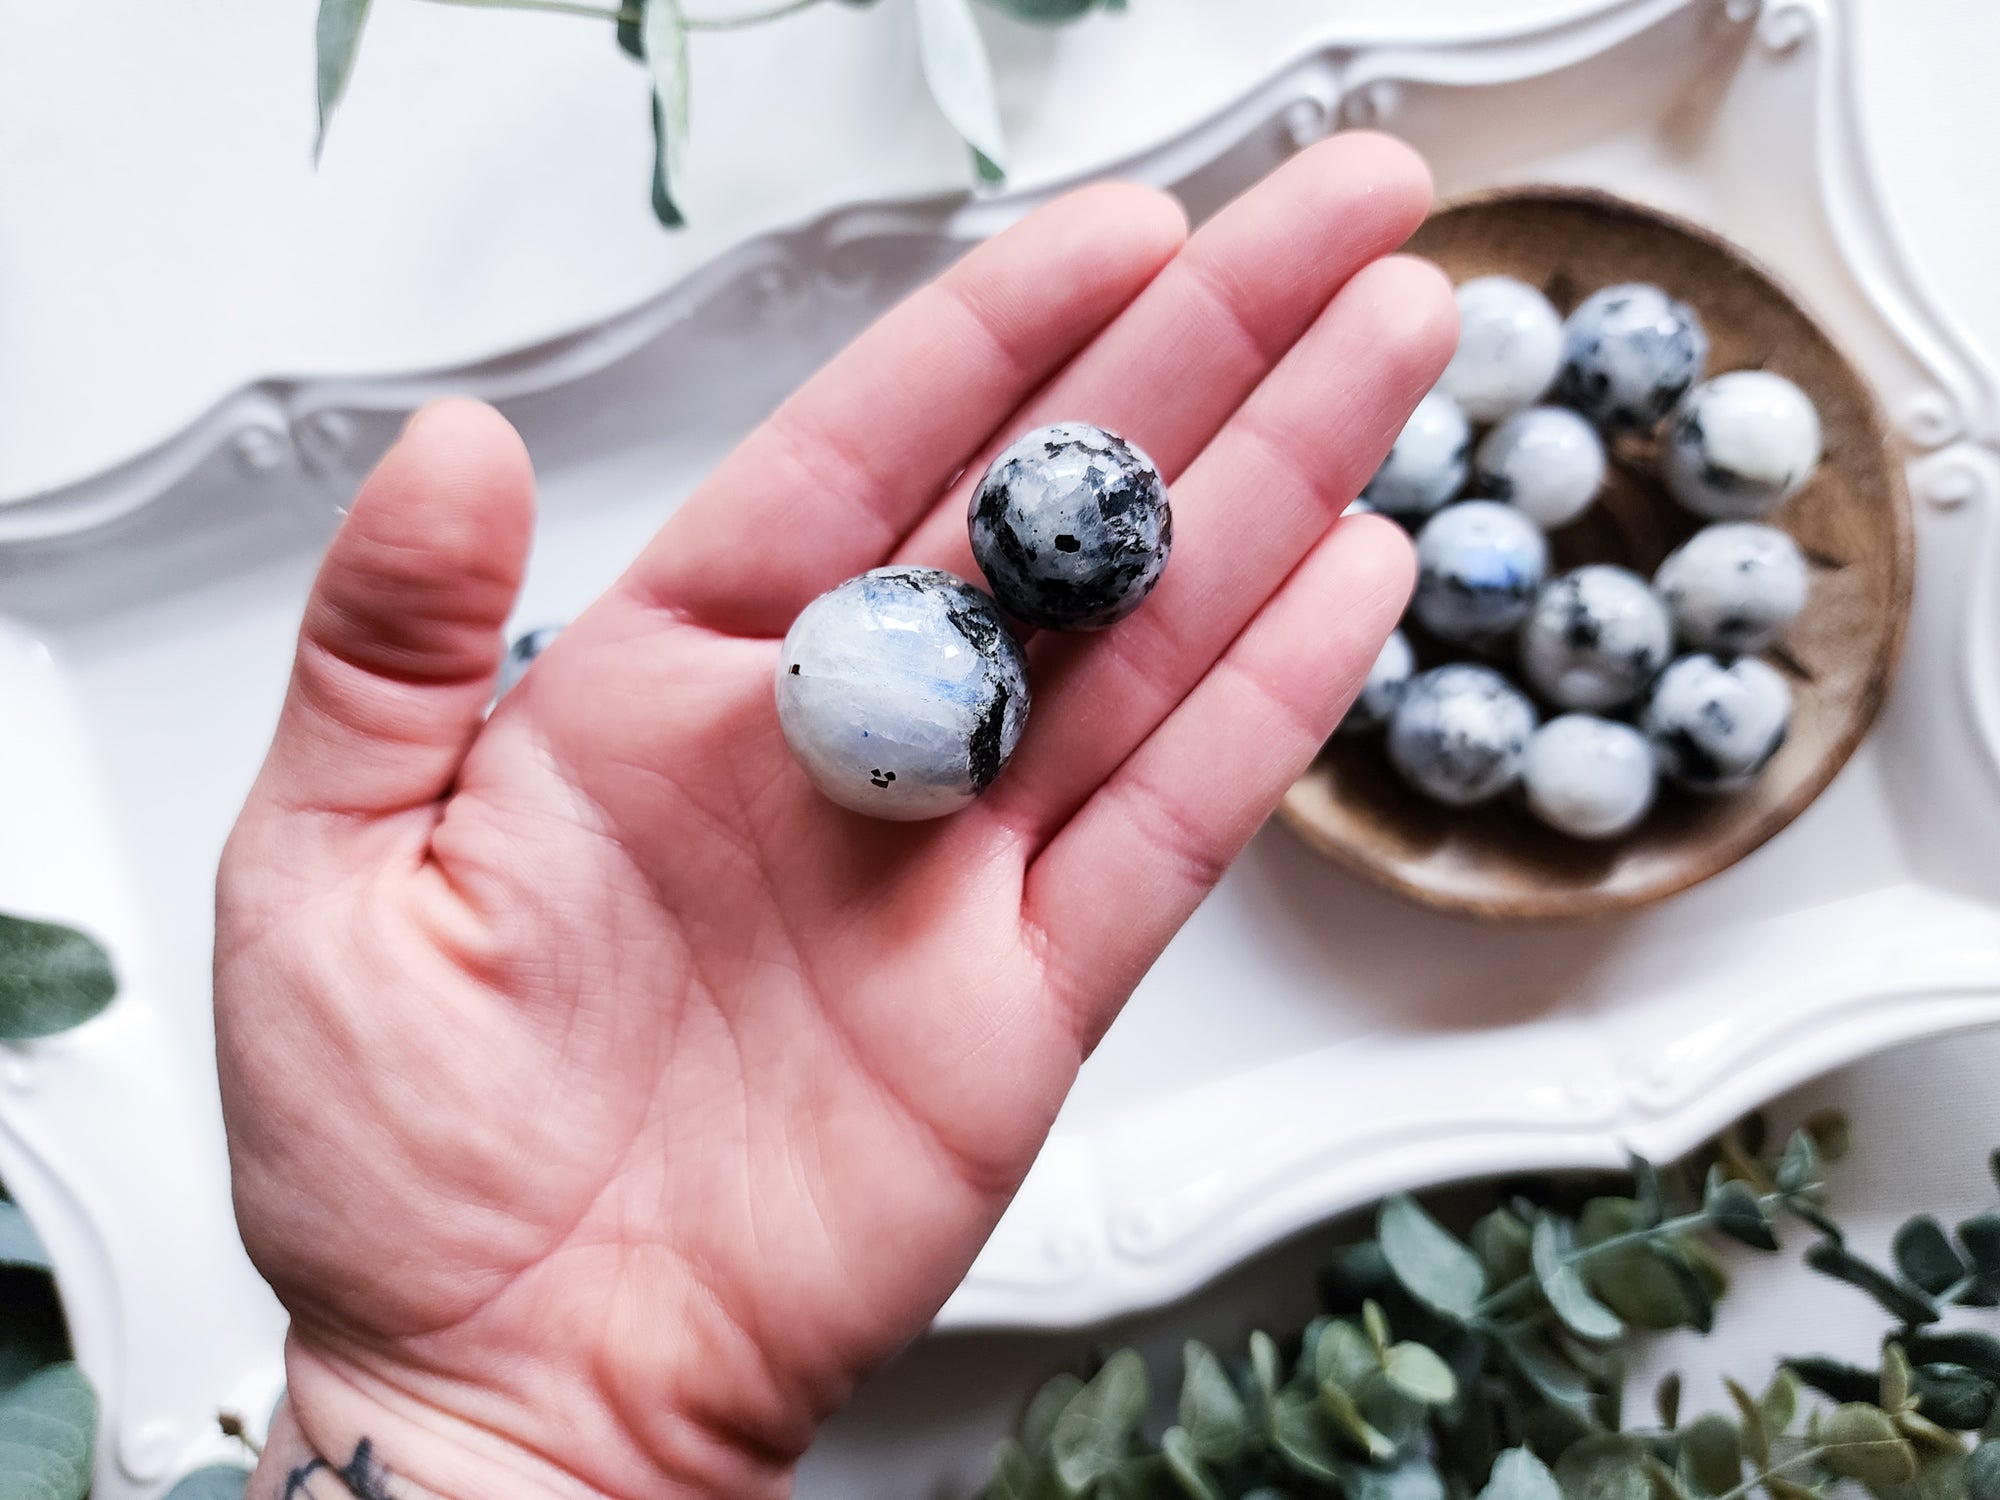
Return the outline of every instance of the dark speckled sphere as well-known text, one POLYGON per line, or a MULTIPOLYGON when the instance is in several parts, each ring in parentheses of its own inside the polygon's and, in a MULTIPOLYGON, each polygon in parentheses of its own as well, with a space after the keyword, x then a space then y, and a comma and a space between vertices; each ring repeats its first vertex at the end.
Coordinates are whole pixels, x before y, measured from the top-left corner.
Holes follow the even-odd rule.
POLYGON ((1085 423, 1060 423, 1031 432, 998 455, 971 500, 969 523, 972 550, 998 601, 1013 617, 1039 628, 1076 631, 1100 630, 1129 615, 1155 587, 1166 566, 1173 533, 1167 491, 1157 467, 1143 452, 1115 435, 1085 423))

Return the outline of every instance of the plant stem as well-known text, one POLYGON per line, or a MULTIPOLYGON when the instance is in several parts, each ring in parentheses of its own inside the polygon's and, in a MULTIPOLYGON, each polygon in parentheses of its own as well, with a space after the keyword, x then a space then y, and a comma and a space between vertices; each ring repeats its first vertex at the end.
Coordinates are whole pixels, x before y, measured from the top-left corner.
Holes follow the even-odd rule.
POLYGON ((784 0, 784 2, 767 9, 728 17, 688 17, 685 24, 690 31, 724 31, 756 26, 818 5, 821 0, 784 0))
POLYGON ((1766 1470, 1719 1496, 1714 1500, 1742 1500, 1751 1491, 1782 1470, 1815 1461, 1831 1451, 1834 1446, 1852 1446, 1848 1445, 1815 1445, 1790 1458, 1770 1465, 1766 1470))

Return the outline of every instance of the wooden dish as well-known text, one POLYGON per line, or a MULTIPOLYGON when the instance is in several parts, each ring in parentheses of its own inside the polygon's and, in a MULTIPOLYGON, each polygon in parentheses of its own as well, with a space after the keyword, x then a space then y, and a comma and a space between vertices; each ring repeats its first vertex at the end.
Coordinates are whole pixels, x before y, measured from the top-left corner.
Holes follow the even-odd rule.
MULTIPOLYGON (((1767 658, 1789 677, 1796 697, 1788 742, 1750 790, 1706 799, 1666 787, 1647 821, 1623 839, 1594 845, 1549 830, 1506 801, 1460 812, 1417 796, 1398 779, 1377 736, 1335 740, 1287 794, 1279 817, 1330 858, 1425 905, 1494 920, 1575 919, 1631 910, 1684 890, 1735 863, 1786 826, 1828 785, 1869 728, 1884 698, 1908 617, 1913 568, 1912 523, 1904 475, 1887 423, 1868 385, 1815 320, 1743 252, 1705 229, 1609 195, 1572 189, 1506 189, 1443 206, 1419 231, 1410 248, 1440 264, 1455 282, 1497 272, 1541 286, 1564 315, 1593 290, 1619 282, 1654 281, 1696 307, 1712 339, 1709 373, 1759 366, 1786 375, 1812 396, 1822 418, 1826 454, 1812 482, 1767 519, 1795 537, 1812 567, 1808 608, 1767 658)), ((1581 520, 1550 536, 1555 570, 1595 561, 1620 563, 1650 577, 1663 557, 1702 524, 1668 498, 1657 482, 1652 437, 1616 440, 1605 495, 1581 520)), ((1444 659, 1419 643, 1420 666, 1444 659)))

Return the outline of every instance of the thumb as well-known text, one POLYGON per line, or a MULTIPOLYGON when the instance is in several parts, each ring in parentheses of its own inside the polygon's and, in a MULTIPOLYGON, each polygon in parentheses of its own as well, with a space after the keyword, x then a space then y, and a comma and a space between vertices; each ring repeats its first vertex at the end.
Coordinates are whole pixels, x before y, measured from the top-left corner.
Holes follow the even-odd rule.
POLYGON ((501 631, 516 599, 532 537, 535 481, 525 447, 507 420, 485 404, 455 398, 421 408, 363 485, 324 559, 304 614, 290 689, 257 790, 284 807, 374 819, 435 802, 448 791, 482 721, 504 648, 501 631))

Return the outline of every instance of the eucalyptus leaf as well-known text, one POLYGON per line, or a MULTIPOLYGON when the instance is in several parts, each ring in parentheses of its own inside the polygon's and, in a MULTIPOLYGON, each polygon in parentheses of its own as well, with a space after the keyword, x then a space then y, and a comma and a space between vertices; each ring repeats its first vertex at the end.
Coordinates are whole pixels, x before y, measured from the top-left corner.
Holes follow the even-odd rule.
POLYGON ((1281 1362, 1276 1343, 1261 1329, 1250 1334, 1249 1349, 1253 1378, 1268 1410, 1282 1381, 1281 1362))
POLYGON ((1653 1227, 1661 1222, 1665 1214, 1663 1190, 1659 1172, 1653 1163, 1635 1153, 1628 1155, 1628 1166, 1634 1181, 1633 1199, 1637 1210, 1635 1227, 1653 1227))
POLYGON ((1392 1340, 1388 1323, 1379 1303, 1370 1298, 1363 1306, 1363 1329, 1378 1356, 1385 1356, 1392 1340))
MULTIPOLYGON (((1622 1320, 1648 1329, 1666 1329, 1690 1325, 1705 1330, 1713 1320, 1713 1303, 1699 1274, 1686 1262, 1675 1243, 1658 1235, 1629 1242, 1589 1256, 1578 1268, 1592 1294, 1622 1320)), ((1577 1223, 1576 1240, 1587 1249, 1646 1228, 1644 1205, 1632 1198, 1599 1197, 1587 1203, 1577 1223)))
POLYGON ((1183 1376, 1177 1416, 1193 1453, 1206 1462, 1219 1463, 1233 1459, 1243 1446, 1248 1434, 1249 1420, 1245 1404, 1218 1357, 1200 1342, 1191 1340, 1184 1345, 1183 1376))
POLYGON ((1003 1439, 993 1450, 988 1481, 982 1493, 982 1500, 1047 1500, 1045 1472, 1020 1443, 1012 1439, 1003 1439))
POLYGON ((1852 1132, 1850 1120, 1844 1112, 1832 1107, 1816 1111, 1803 1122, 1802 1127, 1812 1136, 1821 1158, 1827 1162, 1838 1163, 1845 1159, 1851 1150, 1852 1132))
POLYGON ((1963 1455, 1964 1450, 1956 1434, 1929 1420, 1913 1409, 1893 1413, 1893 1420, 1899 1431, 1913 1442, 1919 1451, 1919 1466, 1921 1470, 1929 1455, 1941 1453, 1963 1455))
POLYGON ((320 0, 315 29, 318 122, 314 148, 315 164, 322 153, 333 112, 347 89, 371 0, 320 0))
POLYGON ((1559 1407, 1588 1418, 1595 1406, 1595 1391, 1587 1378, 1555 1354, 1545 1342, 1533 1336, 1509 1334, 1498 1337, 1496 1342, 1512 1365, 1543 1398, 1559 1407))
POLYGON ((2000 1213, 1987 1212, 1967 1219, 1958 1226, 1958 1237, 1968 1259, 1982 1277, 2000 1282, 2000 1213))
POLYGON ((1765 1423, 1761 1406, 1741 1384, 1726 1377, 1722 1383, 1739 1413, 1742 1450, 1759 1470, 1768 1469, 1772 1456, 1771 1435, 1765 1423))
POLYGON ((915 0, 920 61, 927 84, 939 109, 967 145, 999 173, 1004 173, 1006 157, 995 86, 985 46, 968 0, 915 0))
POLYGON ((28 1267, 0 1266, 0 1392, 10 1389, 48 1365, 65 1361, 69 1356, 69 1344, 63 1314, 48 1272, 28 1267))
POLYGON ((1348 1492, 1348 1500, 1446 1500, 1446 1486, 1436 1466, 1426 1458, 1413 1455, 1392 1466, 1361 1469, 1355 1476, 1348 1492))
POLYGON ((168 1490, 162 1500, 242 1500, 251 1473, 248 1469, 234 1465, 217 1464, 204 1467, 190 1472, 168 1490))
POLYGON ((1874 1399, 1879 1390, 1879 1373, 1866 1368, 1818 1356, 1795 1356, 1782 1359, 1784 1367, 1793 1371, 1805 1385, 1838 1402, 1865 1402, 1874 1399))
POLYGON ((1889 1416, 1878 1408, 1863 1403, 1846 1403, 1834 1408, 1820 1420, 1818 1435, 1826 1468, 1837 1476, 1856 1479, 1872 1487, 1905 1483, 1916 1477, 1917 1463, 1914 1447, 1898 1430, 1889 1416))
POLYGON ((1333 1422, 1313 1395, 1292 1388, 1280 1391, 1272 1403, 1270 1433, 1272 1445, 1281 1458, 1299 1472, 1318 1481, 1338 1488, 1342 1487, 1344 1466, 1337 1450, 1333 1422))
POLYGON ((1406 1341, 1393 1345, 1387 1352, 1384 1364, 1384 1376, 1394 1387, 1412 1400, 1430 1406, 1447 1405, 1457 1397, 1457 1382, 1450 1367, 1433 1351, 1420 1343, 1406 1341))
POLYGON ((1934 1323, 1940 1315, 1935 1303, 1920 1290, 1894 1279, 1847 1250, 1844 1246, 1830 1241, 1821 1241, 1807 1252, 1806 1261, 1814 1270, 1863 1290, 1893 1315, 1912 1325, 1934 1323))
POLYGON ((1486 1289, 1485 1273, 1478 1257, 1448 1233, 1408 1195, 1397 1195, 1384 1201, 1378 1214, 1378 1239, 1391 1272, 1412 1297, 1441 1316, 1460 1322, 1471 1320, 1486 1289))
POLYGON ((1476 1500, 1561 1500, 1561 1492, 1554 1474, 1528 1447, 1516 1447, 1502 1452, 1494 1461, 1490 1477, 1476 1500))
POLYGON ((1532 1275, 1531 1231, 1527 1223, 1505 1207, 1499 1207, 1481 1217, 1474 1225, 1471 1237, 1472 1245, 1484 1268, 1489 1286, 1504 1286, 1532 1275))
POLYGON ((1313 1347, 1313 1376, 1317 1384, 1354 1388, 1364 1379, 1382 1369, 1382 1358, 1371 1339, 1353 1324, 1344 1320, 1329 1322, 1322 1330, 1313 1347))
POLYGON ((44 1367, 0 1397, 0 1474, 7 1476, 7 1494, 29 1500, 82 1500, 89 1488, 98 1412, 96 1395, 75 1363, 65 1362, 44 1367))
POLYGON ((1796 1420, 1800 1385, 1798 1377, 1789 1369, 1780 1367, 1758 1401, 1760 1416, 1769 1438, 1774 1439, 1784 1435, 1796 1420))
POLYGON ((1681 1378, 1677 1372, 1670 1372, 1659 1382, 1655 1396, 1655 1407, 1662 1426, 1670 1430, 1678 1427, 1682 1385, 1681 1378))
POLYGON ((49 1036, 76 1027, 100 1013, 116 993, 116 979, 105 949, 84 933, 63 925, 0 914, 0 1041, 16 1042, 49 1036))
POLYGON ((1572 1226, 1555 1215, 1543 1215, 1534 1225, 1532 1240, 1532 1261, 1537 1284, 1558 1318, 1579 1337, 1601 1343, 1616 1338, 1624 1331, 1620 1318, 1590 1293, 1572 1258, 1572 1226))
POLYGON ((1603 1433, 1583 1438, 1562 1454, 1553 1471, 1563 1500, 1651 1500, 1652 1482, 1646 1467, 1646 1451, 1635 1439, 1623 1434, 1603 1433))
POLYGON ((1130 1349, 1115 1354, 1057 1418, 1051 1435, 1050 1452, 1057 1475, 1072 1492, 1082 1493, 1129 1455, 1132 1439, 1148 1403, 1148 1385, 1143 1361, 1130 1349))
POLYGON ((1188 1500, 1225 1500, 1223 1493, 1208 1470, 1189 1433, 1183 1428, 1175 1427, 1167 1430, 1161 1440, 1161 1451, 1170 1474, 1188 1500))
POLYGON ((1824 1500, 1819 1492, 1778 1474, 1767 1474, 1761 1483, 1772 1500, 1824 1500))
POLYGON ((621 13, 636 10, 640 19, 630 19, 623 13, 615 23, 614 34, 618 46, 635 60, 644 62, 645 54, 640 22, 643 16, 647 0, 625 0, 625 4, 621 6, 621 13))
POLYGON ((1801 1192, 1815 1185, 1819 1174, 1818 1152, 1812 1133, 1801 1128, 1791 1135, 1774 1174, 1775 1183, 1779 1191, 1788 1194, 1801 1192))
POLYGON ((1994 1416, 1997 1391, 1994 1383, 1967 1367, 1946 1362, 1933 1362, 1913 1368, 1911 1378, 1918 1409, 1925 1417, 1951 1430, 1964 1431, 1980 1428, 1994 1416))
POLYGON ((0 1265, 47 1271, 51 1268, 48 1255, 23 1211, 11 1200, 0 1199, 0 1265))
POLYGON ((1742 1181, 1723 1176, 1718 1169, 1712 1169, 1704 1195, 1704 1211, 1717 1231, 1754 1248, 1767 1251, 1777 1250, 1778 1244, 1768 1217, 1753 1190, 1742 1181))
POLYGON ((1921 1290, 1934 1296, 1943 1292, 1958 1282, 1965 1273, 1965 1266, 1942 1226, 1931 1216, 1921 1215, 1912 1218, 1899 1227, 1892 1243, 1893 1257, 1901 1274, 1921 1290))
POLYGON ((1736 1424, 1717 1413, 1707 1413, 1689 1424, 1680 1432, 1683 1473, 1704 1493, 1711 1496, 1724 1495, 1737 1486, 1742 1479, 1743 1447, 1736 1424))
POLYGON ((1319 1399, 1336 1432, 1362 1451, 1372 1460, 1381 1461, 1394 1455, 1397 1446, 1388 1436, 1373 1425, 1361 1412, 1352 1394, 1337 1384, 1327 1384, 1319 1387, 1319 1399))
POLYGON ((1978 1330, 1955 1330, 1946 1332, 1914 1331, 1903 1339, 1906 1352, 1913 1361, 1921 1365, 1943 1362, 1963 1365, 1991 1381, 2000 1383, 2000 1340, 1978 1330))
POLYGON ((1987 1441, 1975 1448, 1967 1460, 1964 1472, 1968 1500, 2000 1500, 2000 1441, 1987 1441))
POLYGON ((1064 1372, 1053 1377, 1040 1388, 1029 1404, 1021 1424, 1020 1437, 1022 1444, 1030 1454, 1038 1458, 1046 1454, 1058 1419, 1071 1403, 1085 1388, 1085 1383, 1075 1374, 1064 1372))
POLYGON ((1910 1407, 1913 1403, 1911 1392, 1911 1368, 1907 1357, 1899 1344, 1892 1341, 1886 1346, 1879 1384, 1879 1406, 1893 1414, 1910 1407))

